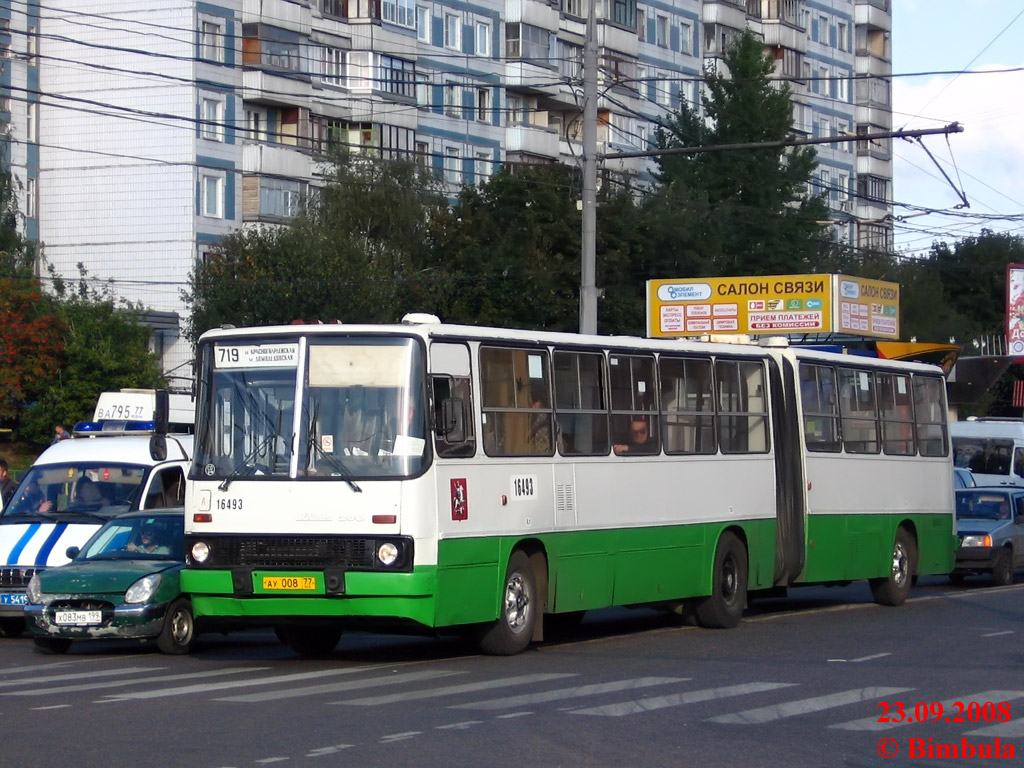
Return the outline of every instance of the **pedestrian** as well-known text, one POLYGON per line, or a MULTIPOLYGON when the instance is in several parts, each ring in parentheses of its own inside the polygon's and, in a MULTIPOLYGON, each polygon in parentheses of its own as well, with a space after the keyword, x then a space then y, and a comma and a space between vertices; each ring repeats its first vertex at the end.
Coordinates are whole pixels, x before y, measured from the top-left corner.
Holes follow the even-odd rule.
POLYGON ((0 499, 2 499, 0 506, 5 506, 9 502, 13 495, 17 486, 13 479, 8 476, 8 471, 9 467, 8 462, 4 459, 0 458, 0 499))
POLYGON ((57 424, 54 429, 55 431, 55 435, 51 443, 51 444, 55 444, 63 440, 71 438, 71 436, 65 429, 63 425, 57 424))

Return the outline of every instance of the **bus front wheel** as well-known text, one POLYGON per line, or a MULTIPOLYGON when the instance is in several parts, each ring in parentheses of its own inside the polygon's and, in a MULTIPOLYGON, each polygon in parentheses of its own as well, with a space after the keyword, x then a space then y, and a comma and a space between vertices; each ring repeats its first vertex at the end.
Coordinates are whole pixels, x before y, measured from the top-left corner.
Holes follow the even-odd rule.
POLYGON ((897 530, 893 546, 890 572, 887 577, 873 579, 869 581, 873 596, 877 603, 888 606, 899 606, 908 598, 911 587, 913 574, 916 570, 916 547, 914 539, 906 529, 902 527, 897 530))
POLYGON ((747 590, 747 551, 740 539, 730 532, 725 532, 720 539, 716 550, 712 580, 712 594, 698 603, 696 607, 697 620, 701 626, 709 628, 731 628, 738 625, 746 606, 747 590))
POLYGON ((303 657, 322 657, 330 655, 338 644, 342 634, 342 630, 331 627, 299 625, 287 625, 274 628, 279 639, 283 640, 294 652, 303 657))
POLYGON ((528 557, 524 552, 517 549, 510 558, 505 577, 499 616, 496 621, 485 626, 479 635, 479 647, 482 652, 489 655, 514 655, 524 650, 529 644, 533 636, 538 610, 536 582, 528 557))

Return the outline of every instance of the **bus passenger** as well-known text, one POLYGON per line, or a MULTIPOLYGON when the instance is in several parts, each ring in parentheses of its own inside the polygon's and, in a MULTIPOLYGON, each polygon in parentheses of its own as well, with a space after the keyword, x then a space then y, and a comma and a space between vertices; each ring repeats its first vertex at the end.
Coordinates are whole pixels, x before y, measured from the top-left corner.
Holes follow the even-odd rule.
POLYGON ((635 417, 630 422, 629 442, 616 444, 612 447, 617 455, 630 453, 637 454, 651 454, 657 452, 657 443, 650 434, 650 429, 646 419, 635 417))

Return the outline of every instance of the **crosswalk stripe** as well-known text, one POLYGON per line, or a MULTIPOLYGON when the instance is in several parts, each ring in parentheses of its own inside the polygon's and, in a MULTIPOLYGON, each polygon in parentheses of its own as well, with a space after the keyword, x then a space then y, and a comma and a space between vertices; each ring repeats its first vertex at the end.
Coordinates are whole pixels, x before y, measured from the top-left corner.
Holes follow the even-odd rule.
MULTIPOLYGON (((959 716, 964 716, 968 704, 973 701, 982 705, 986 702, 997 702, 1008 701, 1024 697, 1024 691, 1002 691, 996 690, 945 700, 940 702, 943 712, 943 719, 959 716), (962 705, 963 711, 957 705, 962 705)), ((910 724, 906 719, 901 722, 878 722, 879 715, 831 725, 829 727, 835 729, 859 731, 880 731, 889 730, 910 724)))
POLYGON ((1021 718, 991 725, 966 732, 964 735, 1008 738, 1019 737, 1024 737, 1024 718, 1021 718))
POLYGON ((446 695, 453 695, 516 685, 523 685, 576 676, 570 673, 543 673, 491 680, 487 681, 416 691, 412 691, 348 700, 329 702, 333 704, 367 706, 372 706, 430 698, 435 698, 446 695))
POLYGON ((860 702, 876 700, 883 697, 914 690, 910 688, 894 688, 872 687, 846 691, 834 694, 810 698, 708 718, 708 722, 732 724, 758 724, 811 713, 860 702))
POLYGON ((0 687, 9 688, 20 686, 35 685, 41 683, 56 682, 76 679, 102 677, 161 671, 164 667, 126 667, 117 669, 94 671, 56 675, 0 681, 0 687))
POLYGON ((253 668, 235 668, 174 675, 162 675, 95 682, 46 688, 36 688, 25 690, 8 692, 1 695, 14 696, 38 696, 81 691, 122 687, 145 684, 170 682, 191 679, 199 679, 238 674, 251 673, 270 669, 267 667, 257 667, 253 668))
POLYGON ((164 689, 112 695, 103 699, 101 703, 113 702, 134 699, 148 699, 200 693, 207 693, 234 688, 261 686, 306 679, 317 678, 334 675, 345 675, 380 669, 379 665, 371 667, 357 667, 335 670, 323 670, 285 675, 272 676, 235 681, 176 687, 164 689))
POLYGON ((609 716, 617 717, 665 708, 718 699, 767 691, 783 688, 793 687, 798 684, 782 683, 769 683, 757 682, 695 691, 658 697, 653 697, 584 709, 571 710, 570 714, 609 716))
POLYGON ((365 678, 337 683, 291 689, 217 698, 218 701, 244 702, 260 702, 353 690, 378 687, 400 683, 411 682, 455 675, 465 674, 461 672, 438 670, 422 670, 420 671, 397 674, 390 674, 381 677, 365 678))
POLYGON ((639 689, 652 686, 688 681, 692 678, 644 677, 607 683, 587 685, 543 692, 485 700, 449 706, 454 709, 476 709, 493 710, 602 694, 627 690, 639 689))

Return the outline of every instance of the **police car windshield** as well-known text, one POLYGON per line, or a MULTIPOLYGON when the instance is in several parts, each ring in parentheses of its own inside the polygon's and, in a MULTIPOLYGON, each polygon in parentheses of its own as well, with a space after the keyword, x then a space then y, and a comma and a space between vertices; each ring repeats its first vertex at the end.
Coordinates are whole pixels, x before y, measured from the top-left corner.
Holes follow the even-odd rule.
POLYGON ((21 481, 12 499, 3 512, 4 519, 18 516, 47 517, 58 515, 80 515, 88 517, 100 516, 105 518, 128 510, 137 496, 144 480, 147 468, 143 466, 113 463, 94 463, 58 464, 31 467, 21 481))

